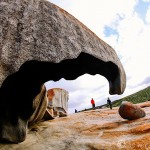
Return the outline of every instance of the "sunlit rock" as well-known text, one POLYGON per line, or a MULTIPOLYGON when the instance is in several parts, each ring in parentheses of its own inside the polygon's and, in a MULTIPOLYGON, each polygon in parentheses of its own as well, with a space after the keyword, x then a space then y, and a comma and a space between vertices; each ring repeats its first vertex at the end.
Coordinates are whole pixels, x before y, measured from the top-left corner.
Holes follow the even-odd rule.
POLYGON ((132 102, 123 101, 121 105, 120 104, 119 112, 120 116, 125 119, 131 120, 138 119, 144 117, 145 117, 146 113, 145 112, 141 107, 131 103, 132 102))
POLYGON ((49 89, 47 92, 48 104, 47 108, 50 113, 53 117, 59 117, 57 116, 62 117, 67 116, 68 107, 68 103, 69 95, 68 91, 65 90, 60 88, 52 88, 54 89, 49 89))
POLYGON ((42 122, 30 127, 28 133, 27 137, 25 141, 19 144, 0 144, 0 149, 5 150, 17 150, 15 149, 27 150, 31 149, 32 150, 61 150, 59 149, 66 150, 95 150, 93 149, 100 150, 132 150, 146 150, 150 148, 150 120, 149 122, 150 114, 150 108, 148 107, 143 108, 147 115, 143 118, 130 121, 131 120, 126 120, 122 119, 118 113, 118 109, 120 109, 115 107, 111 110, 107 108, 105 109, 100 109, 87 111, 71 114, 66 117, 60 118, 56 118, 50 121, 42 122))

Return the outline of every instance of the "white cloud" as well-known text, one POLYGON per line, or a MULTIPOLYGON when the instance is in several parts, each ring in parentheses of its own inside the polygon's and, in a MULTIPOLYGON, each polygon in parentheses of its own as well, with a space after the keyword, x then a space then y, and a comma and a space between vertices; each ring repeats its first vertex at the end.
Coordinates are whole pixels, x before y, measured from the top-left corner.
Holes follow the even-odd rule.
POLYGON ((75 80, 68 81, 63 79, 62 79, 59 81, 58 82, 50 81, 46 83, 45 84, 47 88, 47 89, 56 88, 62 88, 68 91, 69 93, 69 100, 68 104, 69 108, 69 113, 73 113, 75 108, 78 110, 81 110, 86 108, 90 108, 91 106, 90 102, 91 98, 94 98, 96 103, 100 105, 105 103, 105 101, 103 101, 104 97, 108 97, 109 96, 108 92, 109 88, 108 81, 103 77, 99 75, 91 76, 93 75, 86 74, 82 76, 81 76, 75 80))
POLYGON ((144 2, 150 2, 150 0, 141 0, 144 2))
POLYGON ((111 45, 113 41, 114 44, 113 46, 118 53, 118 54, 122 56, 120 57, 127 75, 127 87, 125 92, 124 95, 127 95, 139 90, 145 87, 145 85, 137 86, 135 86, 139 84, 138 83, 142 82, 144 78, 148 77, 150 74, 150 70, 146 67, 150 62, 150 58, 149 60, 150 55, 149 48, 150 50, 150 45, 149 41, 150 35, 150 26, 145 24, 144 23, 137 15, 136 13, 132 13, 132 15, 121 20, 120 20, 116 29, 118 32, 119 36, 116 42, 115 41, 114 43, 111 36, 109 37, 105 37, 105 41, 111 45), (130 86, 134 87, 133 89, 128 87, 132 87, 130 86), (110 43, 110 38, 112 41, 110 43))
MULTIPOLYGON (((133 7, 135 6, 136 2, 135 0, 126 1, 126 0, 121 1, 119 0, 113 0, 113 2, 110 2, 110 0, 76 0, 69 2, 70 6, 71 7, 63 7, 62 2, 61 0, 58 4, 74 16, 82 22, 89 28, 98 35, 101 36, 103 35, 103 29, 106 24, 108 24, 114 20, 118 14, 125 17, 130 15, 133 11, 133 7)), ((66 0, 63 0, 63 4, 67 4, 66 0)), ((55 0, 50 0, 51 2, 55 2, 55 0)))
POLYGON ((149 6, 146 16, 146 22, 149 23, 150 23, 150 6, 149 6))

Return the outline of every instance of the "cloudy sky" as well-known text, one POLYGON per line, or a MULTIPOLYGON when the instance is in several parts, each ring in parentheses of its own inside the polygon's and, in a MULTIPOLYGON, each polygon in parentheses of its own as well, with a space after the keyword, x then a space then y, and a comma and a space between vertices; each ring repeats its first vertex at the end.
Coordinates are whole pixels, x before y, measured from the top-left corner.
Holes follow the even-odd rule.
POLYGON ((74 113, 74 109, 80 110, 91 107, 90 101, 93 97, 97 105, 105 104, 109 96, 112 101, 128 95, 140 90, 150 85, 150 71, 149 67, 150 61, 150 0, 87 0, 48 0, 55 4, 64 9, 74 16, 84 24, 96 34, 103 40, 113 47, 117 53, 122 63, 126 73, 127 79, 127 86, 124 94, 120 95, 109 95, 109 91, 108 82, 103 76, 97 75, 93 76, 86 74, 73 81, 67 81, 63 79, 57 82, 50 81, 46 83, 47 89, 57 87, 62 88, 69 91, 69 113, 74 113))

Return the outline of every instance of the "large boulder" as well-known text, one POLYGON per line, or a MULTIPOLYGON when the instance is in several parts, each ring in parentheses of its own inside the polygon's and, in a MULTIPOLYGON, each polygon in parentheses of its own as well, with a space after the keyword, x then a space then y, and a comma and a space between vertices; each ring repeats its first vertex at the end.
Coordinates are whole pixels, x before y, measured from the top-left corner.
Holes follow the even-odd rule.
POLYGON ((1 0, 0 3, 0 86, 1 84, 0 93, 0 139, 9 140, 9 138, 5 138, 5 133, 7 133, 7 137, 11 137, 13 135, 8 130, 15 128, 13 136, 15 136, 11 142, 17 143, 23 141, 26 136, 26 127, 30 118, 35 112, 34 104, 35 98, 41 91, 41 87, 46 81, 51 80, 57 81, 62 78, 72 80, 86 73, 93 75, 98 74, 103 75, 109 82, 109 94, 121 94, 124 92, 126 84, 126 78, 124 70, 120 61, 115 51, 107 44, 98 37, 78 20, 64 10, 49 2, 44 0, 1 0))
POLYGON ((117 68, 117 76, 114 81, 110 81, 109 77, 104 76, 111 82, 109 87, 115 87, 114 91, 110 91, 112 94, 117 93, 119 94, 124 92, 126 82, 124 70, 116 53, 110 46, 100 39, 91 31, 88 28, 75 18, 64 10, 53 4, 47 1, 43 0, 35 0, 37 1, 29 0, 0 0, 0 32, 1 30, 0 39, 0 59, 1 57, 0 66, 1 73, 0 76, 0 85, 7 76, 19 70, 20 66, 27 61, 32 60, 45 61, 58 63, 65 59, 73 59, 78 57, 81 52, 87 53, 95 57, 104 62, 112 62, 117 68))
POLYGON ((130 121, 129 120, 125 120, 120 117, 118 113, 118 108, 114 108, 111 110, 107 108, 103 109, 91 110, 68 115, 67 117, 60 118, 56 118, 52 120, 38 123, 31 127, 28 133, 27 137, 25 141, 19 144, 0 144, 0 150, 149 150, 150 148, 150 119, 150 108, 148 107, 143 108, 147 115, 143 118, 130 121))
POLYGON ((68 106, 69 93, 65 89, 57 88, 51 88, 53 89, 49 89, 47 92, 48 103, 48 107, 47 108, 50 113, 53 117, 58 117, 67 116, 68 106))
POLYGON ((123 101, 121 105, 120 106, 118 111, 121 117, 125 119, 131 120, 138 119, 144 117, 145 117, 146 114, 144 110, 139 106, 135 104, 131 104, 133 103, 127 101, 123 101))

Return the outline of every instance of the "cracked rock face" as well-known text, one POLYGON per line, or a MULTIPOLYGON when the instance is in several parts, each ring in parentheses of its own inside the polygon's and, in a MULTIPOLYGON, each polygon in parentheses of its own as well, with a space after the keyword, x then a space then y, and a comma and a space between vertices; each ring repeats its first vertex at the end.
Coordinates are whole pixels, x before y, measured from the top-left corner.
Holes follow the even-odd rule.
MULTIPOLYGON (((108 80, 110 89, 109 90, 109 94, 121 94, 124 92, 126 85, 126 76, 121 63, 115 51, 107 44, 99 38, 83 24, 64 10, 49 2, 44 0, 1 0, 0 3, 0 86, 1 84, 0 93, 0 130, 0 139, 9 140, 2 136, 8 133, 7 137, 11 136, 11 135, 5 125, 6 124, 14 128, 17 133, 18 137, 14 137, 14 139, 19 139, 21 135, 22 142, 25 138, 26 134, 26 127, 29 119, 35 111, 33 105, 35 97, 40 93, 41 87, 46 81, 50 80, 57 81, 62 78, 69 80, 73 80, 82 75, 88 73, 92 75, 99 74, 103 76, 108 80), (7 130, 7 132, 3 130, 7 130)), ((14 140, 15 144, 21 140, 14 140)))

